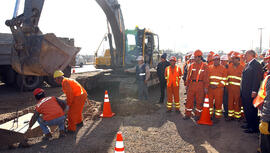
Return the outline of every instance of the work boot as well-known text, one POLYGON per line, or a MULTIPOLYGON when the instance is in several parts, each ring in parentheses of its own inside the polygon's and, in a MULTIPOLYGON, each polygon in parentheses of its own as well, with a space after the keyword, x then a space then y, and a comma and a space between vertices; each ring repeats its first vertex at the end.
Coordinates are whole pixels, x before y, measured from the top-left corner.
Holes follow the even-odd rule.
POLYGON ((185 115, 183 118, 183 120, 186 120, 190 119, 190 116, 185 115))
POLYGON ((66 133, 69 134, 75 134, 76 131, 69 130, 68 129, 66 133))
POLYGON ((61 130, 59 131, 60 135, 59 133, 59 138, 65 137, 66 135, 65 131, 63 130, 61 130))
POLYGON ((44 141, 46 141, 50 139, 51 137, 52 139, 52 137, 51 133, 49 133, 45 134, 45 136, 41 139, 44 141))
POLYGON ((180 114, 180 110, 176 109, 178 110, 175 110, 176 113, 180 114))

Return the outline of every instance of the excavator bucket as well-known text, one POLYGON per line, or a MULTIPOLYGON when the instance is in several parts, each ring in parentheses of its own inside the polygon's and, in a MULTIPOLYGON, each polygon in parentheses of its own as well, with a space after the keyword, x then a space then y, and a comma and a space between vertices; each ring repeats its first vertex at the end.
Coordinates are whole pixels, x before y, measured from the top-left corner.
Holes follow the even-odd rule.
POLYGON ((75 58, 76 54, 80 51, 80 48, 74 47, 65 43, 54 35, 55 34, 49 33, 51 34, 39 35, 31 36, 25 39, 25 47, 24 51, 17 51, 13 48, 12 51, 11 61, 13 69, 19 73, 25 75, 44 76, 53 75, 54 71, 59 69, 64 70, 71 62, 75 58))

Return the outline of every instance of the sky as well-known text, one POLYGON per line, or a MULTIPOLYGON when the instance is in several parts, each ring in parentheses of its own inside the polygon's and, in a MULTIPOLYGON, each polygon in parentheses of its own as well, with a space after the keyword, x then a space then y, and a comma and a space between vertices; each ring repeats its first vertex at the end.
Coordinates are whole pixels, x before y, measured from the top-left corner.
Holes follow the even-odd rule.
MULTIPOLYGON (((205 52, 213 50, 214 51, 222 50, 226 52, 233 50, 237 51, 240 50, 254 49, 260 45, 260 32, 257 28, 263 28, 262 33, 262 48, 269 48, 270 44, 270 25, 269 0, 118 0, 122 10, 126 29, 134 29, 137 24, 141 28, 146 28, 158 34, 160 39, 160 49, 170 49, 183 52, 193 51, 196 49, 200 49, 205 52)), ((95 0, 45 0, 43 9, 39 24, 40 29, 44 33, 54 33, 60 37, 69 37, 75 39, 75 45, 82 48, 80 54, 94 54, 105 33, 107 32, 106 17, 102 10, 95 0)), ((6 19, 11 19, 12 17, 15 4, 15 0, 0 0, 0 33, 6 33, 11 31, 4 23, 6 19)), ((106 42, 101 45, 101 50, 108 48, 108 43, 106 42)), ((24 0, 21 0, 21 4, 19 14, 23 11, 24 0)))

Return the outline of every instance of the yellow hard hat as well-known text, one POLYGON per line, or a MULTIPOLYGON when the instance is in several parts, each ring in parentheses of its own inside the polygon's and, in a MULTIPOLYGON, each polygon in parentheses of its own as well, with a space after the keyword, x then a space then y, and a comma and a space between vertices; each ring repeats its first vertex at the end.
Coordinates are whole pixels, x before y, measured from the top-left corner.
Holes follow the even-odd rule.
POLYGON ((56 78, 64 75, 64 73, 60 70, 56 70, 54 73, 53 77, 56 78))

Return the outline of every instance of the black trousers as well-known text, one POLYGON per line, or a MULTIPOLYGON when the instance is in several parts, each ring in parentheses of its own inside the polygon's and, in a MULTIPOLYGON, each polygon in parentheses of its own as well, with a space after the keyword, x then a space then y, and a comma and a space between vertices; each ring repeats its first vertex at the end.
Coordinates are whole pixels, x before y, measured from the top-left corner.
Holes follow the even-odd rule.
POLYGON ((228 115, 228 88, 224 87, 223 100, 224 115, 226 118, 228 115))
POLYGON ((260 134, 260 145, 261 153, 270 153, 270 135, 268 135, 260 134))
POLYGON ((259 122, 258 112, 257 107, 256 109, 253 105, 253 98, 248 98, 250 97, 241 95, 242 102, 244 110, 244 114, 248 124, 248 127, 251 128, 256 131, 258 130, 259 122))
POLYGON ((167 80, 163 81, 164 80, 160 81, 160 96, 161 94, 160 98, 160 102, 164 102, 165 95, 166 87, 166 81, 167 80))

